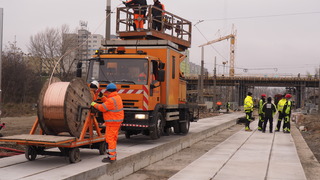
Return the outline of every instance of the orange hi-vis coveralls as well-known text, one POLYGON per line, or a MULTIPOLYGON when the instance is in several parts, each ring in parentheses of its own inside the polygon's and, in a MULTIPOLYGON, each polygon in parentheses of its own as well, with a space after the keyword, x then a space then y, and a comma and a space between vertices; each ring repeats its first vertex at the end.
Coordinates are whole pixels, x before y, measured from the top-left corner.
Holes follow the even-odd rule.
POLYGON ((103 112, 103 117, 105 122, 106 130, 105 136, 106 140, 106 142, 108 145, 108 157, 112 160, 116 160, 116 148, 118 136, 118 131, 119 133, 120 126, 123 121, 124 117, 123 105, 121 97, 120 97, 116 91, 115 92, 111 92, 107 97, 102 97, 102 104, 95 104, 94 107, 100 111, 103 112))
POLYGON ((134 12, 134 19, 135 29, 140 30, 142 30, 144 25, 144 21, 143 18, 144 18, 146 13, 146 9, 139 9, 139 6, 146 6, 147 4, 146 0, 127 0, 129 1, 125 2, 125 5, 133 8, 134 12))

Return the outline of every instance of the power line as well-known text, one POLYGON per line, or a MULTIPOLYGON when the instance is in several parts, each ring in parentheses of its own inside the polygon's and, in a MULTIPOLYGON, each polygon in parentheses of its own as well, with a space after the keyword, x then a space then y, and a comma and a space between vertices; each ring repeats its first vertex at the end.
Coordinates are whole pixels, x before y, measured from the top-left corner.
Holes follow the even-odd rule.
POLYGON ((269 15, 252 16, 237 17, 227 18, 210 19, 205 19, 199 20, 199 22, 202 21, 200 22, 207 21, 215 21, 228 20, 249 19, 261 18, 278 17, 289 16, 306 15, 315 14, 319 14, 320 12, 316 12, 318 11, 314 12, 310 12, 296 13, 281 14, 269 15))

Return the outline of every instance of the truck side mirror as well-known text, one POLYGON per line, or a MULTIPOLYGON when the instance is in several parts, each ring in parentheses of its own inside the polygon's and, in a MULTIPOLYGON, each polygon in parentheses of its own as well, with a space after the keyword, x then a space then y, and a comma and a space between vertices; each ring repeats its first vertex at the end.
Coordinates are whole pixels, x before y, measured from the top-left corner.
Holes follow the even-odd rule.
POLYGON ((78 62, 77 64, 76 77, 80 77, 81 79, 82 75, 82 62, 78 62))
POLYGON ((165 63, 160 62, 159 65, 159 69, 161 70, 165 68, 165 63))
POLYGON ((160 82, 164 82, 165 78, 165 70, 161 69, 158 71, 157 81, 158 80, 160 82))

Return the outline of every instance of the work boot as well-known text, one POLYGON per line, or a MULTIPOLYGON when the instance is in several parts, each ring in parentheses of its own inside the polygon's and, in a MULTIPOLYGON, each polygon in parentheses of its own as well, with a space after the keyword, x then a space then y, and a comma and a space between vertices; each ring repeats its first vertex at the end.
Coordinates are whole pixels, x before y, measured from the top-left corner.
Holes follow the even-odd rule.
POLYGON ((249 129, 245 129, 245 131, 251 132, 253 130, 249 129))
POLYGON ((116 160, 112 160, 108 157, 109 158, 104 158, 103 157, 102 162, 107 163, 112 163, 116 160))

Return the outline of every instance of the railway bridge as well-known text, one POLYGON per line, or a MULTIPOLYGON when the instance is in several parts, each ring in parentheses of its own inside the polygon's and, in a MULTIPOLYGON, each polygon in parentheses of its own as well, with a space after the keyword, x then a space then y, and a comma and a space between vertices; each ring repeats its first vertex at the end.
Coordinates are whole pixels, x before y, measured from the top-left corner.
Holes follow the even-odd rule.
POLYGON ((218 87, 227 87, 222 91, 226 90, 230 94, 228 100, 241 104, 243 103, 243 99, 248 91, 254 91, 254 87, 284 87, 291 90, 295 96, 294 100, 295 100, 297 108, 304 106, 306 98, 306 88, 319 88, 319 83, 320 79, 317 77, 268 77, 246 76, 203 76, 203 88, 201 88, 199 80, 201 76, 195 77, 190 77, 185 77, 188 84, 187 90, 189 95, 194 98, 202 95, 208 99, 212 99, 214 94, 220 93, 218 87))

